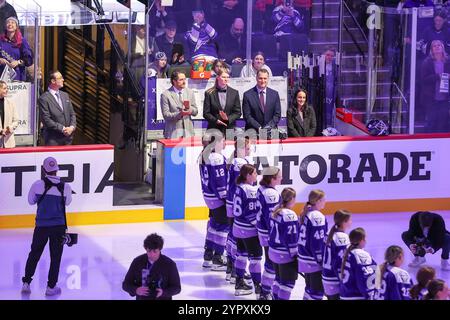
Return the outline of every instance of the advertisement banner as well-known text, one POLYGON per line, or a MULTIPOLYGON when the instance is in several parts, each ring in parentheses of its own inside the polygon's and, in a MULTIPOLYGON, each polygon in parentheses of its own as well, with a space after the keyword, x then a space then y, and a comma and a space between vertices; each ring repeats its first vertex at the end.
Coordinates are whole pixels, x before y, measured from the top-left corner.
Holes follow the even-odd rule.
POLYGON ((11 215, 34 214, 36 210, 36 205, 28 205, 28 193, 32 184, 37 180, 41 179, 41 168, 43 161, 46 157, 51 156, 57 160, 59 167, 58 176, 62 177, 64 182, 70 183, 73 191, 72 202, 67 208, 67 212, 85 212, 110 210, 113 206, 113 174, 114 166, 113 159, 114 151, 112 147, 108 150, 96 150, 56 151, 5 153, 0 154, 0 184, 2 191, 0 198, 0 215, 11 215))
POLYGON ((18 115, 19 119, 19 125, 15 131, 16 135, 28 134, 32 134, 31 129, 31 116, 30 107, 32 88, 32 83, 22 82, 12 82, 8 84, 8 94, 7 99, 13 102, 17 110, 18 115))
MULTIPOLYGON (((349 201, 450 198, 450 172, 447 168, 447 160, 450 156, 450 138, 426 139, 376 140, 362 141, 336 141, 260 144, 252 146, 254 160, 258 170, 268 165, 280 167, 283 177, 281 186, 276 187, 280 191, 286 187, 293 187, 297 192, 297 202, 305 202, 310 191, 314 189, 322 189, 326 194, 327 201, 349 201)), ((201 207, 205 205, 202 195, 197 160, 202 147, 186 147, 186 186, 185 207, 201 207)), ((228 158, 233 151, 233 147, 228 145, 224 153, 228 158)))

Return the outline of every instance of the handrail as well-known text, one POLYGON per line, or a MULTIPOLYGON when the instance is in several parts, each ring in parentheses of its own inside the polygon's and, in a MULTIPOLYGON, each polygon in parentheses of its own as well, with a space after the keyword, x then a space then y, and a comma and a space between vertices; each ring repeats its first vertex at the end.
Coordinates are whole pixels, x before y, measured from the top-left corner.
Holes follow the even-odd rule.
POLYGON ((341 1, 343 2, 345 8, 350 15, 352 19, 355 23, 357 27, 362 35, 366 43, 368 43, 368 40, 363 30, 353 14, 347 4, 345 0, 341 1))
POLYGON ((363 51, 361 47, 356 40, 354 36, 350 31, 346 23, 344 21, 343 23, 344 27, 349 34, 352 39, 352 40, 363 57, 363 58, 365 57, 365 53, 363 51))

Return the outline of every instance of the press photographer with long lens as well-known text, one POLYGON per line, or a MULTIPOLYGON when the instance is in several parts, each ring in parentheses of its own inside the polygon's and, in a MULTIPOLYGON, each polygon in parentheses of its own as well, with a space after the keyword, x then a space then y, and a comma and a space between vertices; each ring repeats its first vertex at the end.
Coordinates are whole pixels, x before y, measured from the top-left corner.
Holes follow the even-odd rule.
POLYGON ((76 243, 76 239, 72 239, 72 243, 69 244, 66 235, 66 231, 67 227, 65 213, 65 207, 71 203, 72 199, 72 189, 68 183, 61 182, 61 178, 56 175, 59 168, 56 159, 52 157, 47 157, 44 161, 42 166, 45 174, 44 179, 38 180, 32 184, 28 196, 29 205, 37 204, 36 225, 34 230, 30 253, 29 253, 25 269, 25 275, 22 279, 23 284, 21 293, 26 294, 31 293, 30 284, 36 269, 37 264, 48 241, 49 241, 50 257, 51 261, 49 270, 47 288, 44 295, 51 296, 56 295, 61 293, 61 289, 56 286, 58 278, 64 243, 70 245, 76 243))
POLYGON ((164 243, 163 238, 154 232, 145 238, 144 243, 144 248, 147 252, 135 258, 131 264, 122 285, 123 290, 127 292, 132 296, 136 296, 136 300, 171 300, 174 295, 180 293, 181 287, 179 273, 175 262, 171 259, 161 253, 164 243))
POLYGON ((402 239, 409 248, 416 258, 409 264, 409 267, 417 267, 426 262, 425 255, 429 253, 433 254, 442 248, 441 259, 441 269, 446 271, 450 270, 449 258, 450 244, 450 233, 446 230, 444 218, 436 213, 424 211, 418 211, 410 217, 409 230, 402 233, 402 239))

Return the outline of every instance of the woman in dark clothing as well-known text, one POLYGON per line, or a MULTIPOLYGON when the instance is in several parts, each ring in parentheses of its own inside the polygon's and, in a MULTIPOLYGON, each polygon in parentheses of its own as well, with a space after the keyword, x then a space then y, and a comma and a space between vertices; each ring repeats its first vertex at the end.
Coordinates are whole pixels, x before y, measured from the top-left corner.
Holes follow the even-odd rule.
POLYGON ((10 17, 6 19, 6 25, 4 34, 0 35, 0 76, 7 65, 15 70, 16 74, 13 80, 24 81, 26 80, 26 71, 25 67, 31 66, 33 63, 33 53, 27 41, 23 37, 19 28, 18 20, 14 17, 10 17))
POLYGON ((450 61, 446 52, 445 51, 443 43, 439 40, 435 40, 430 43, 431 45, 429 57, 425 59, 421 67, 422 85, 422 91, 421 102, 427 115, 427 132, 447 132, 449 128, 449 87, 450 65, 450 61))
POLYGON ((315 135, 317 125, 315 112, 313 108, 307 104, 307 94, 305 90, 299 89, 294 93, 292 104, 287 111, 287 117, 288 137, 306 137, 315 135))

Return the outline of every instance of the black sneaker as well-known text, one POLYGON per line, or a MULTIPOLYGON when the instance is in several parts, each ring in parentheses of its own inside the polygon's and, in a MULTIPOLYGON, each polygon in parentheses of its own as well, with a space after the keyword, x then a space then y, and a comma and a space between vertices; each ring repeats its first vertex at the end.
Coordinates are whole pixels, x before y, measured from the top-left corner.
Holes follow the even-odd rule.
POLYGON ((235 296, 247 295, 252 294, 253 289, 252 287, 247 285, 244 280, 243 278, 236 278, 235 292, 235 296))
POLYGON ((226 271, 227 269, 227 262, 222 255, 214 255, 212 259, 212 265, 211 270, 214 271, 226 271))
POLYGON ((212 249, 205 249, 204 255, 204 259, 203 266, 205 268, 211 268, 213 263, 212 259, 213 259, 214 254, 212 249))

